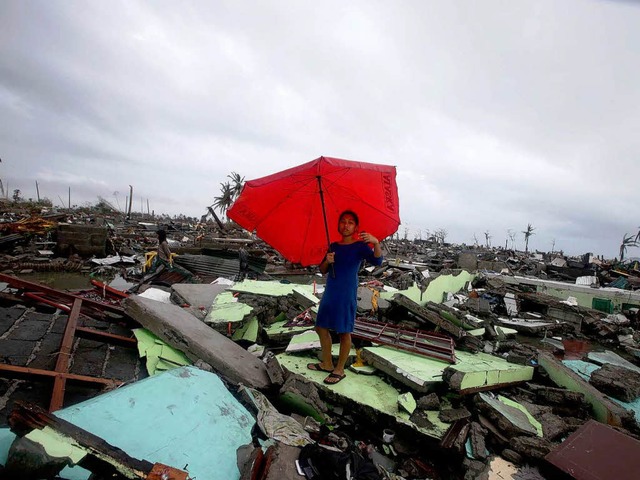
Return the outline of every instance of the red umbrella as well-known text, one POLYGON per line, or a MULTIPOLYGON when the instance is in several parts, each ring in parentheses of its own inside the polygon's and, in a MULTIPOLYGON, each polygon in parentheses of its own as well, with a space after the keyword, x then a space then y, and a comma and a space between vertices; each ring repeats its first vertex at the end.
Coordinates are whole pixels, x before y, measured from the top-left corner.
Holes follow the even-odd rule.
POLYGON ((245 182, 241 193, 227 213, 228 217, 249 231, 255 231, 257 236, 281 253, 287 260, 304 266, 319 264, 328 250, 328 243, 342 239, 337 230, 338 215, 345 210, 352 210, 359 216, 360 222, 359 230, 368 232, 381 240, 395 233, 400 223, 395 167, 326 157, 321 157, 312 161, 271 175, 245 182))

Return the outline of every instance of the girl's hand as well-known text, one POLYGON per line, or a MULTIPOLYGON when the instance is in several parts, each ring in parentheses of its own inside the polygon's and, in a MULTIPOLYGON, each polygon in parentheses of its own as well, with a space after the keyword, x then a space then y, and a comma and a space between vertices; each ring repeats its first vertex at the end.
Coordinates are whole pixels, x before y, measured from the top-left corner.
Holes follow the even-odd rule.
POLYGON ((379 244, 379 240, 368 232, 361 232, 359 235, 360 239, 366 243, 370 243, 375 245, 379 244))
POLYGON ((326 254, 326 260, 328 264, 333 264, 335 261, 335 254, 334 252, 330 252, 326 254))

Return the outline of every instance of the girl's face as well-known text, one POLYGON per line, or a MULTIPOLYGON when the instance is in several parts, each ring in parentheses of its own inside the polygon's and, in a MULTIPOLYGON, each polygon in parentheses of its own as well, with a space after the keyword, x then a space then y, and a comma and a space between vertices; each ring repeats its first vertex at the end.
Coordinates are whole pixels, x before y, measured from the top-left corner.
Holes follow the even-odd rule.
POLYGON ((341 217, 339 221, 338 230, 340 234, 344 237, 348 237, 354 235, 357 230, 357 224, 354 217, 350 214, 346 214, 341 217))

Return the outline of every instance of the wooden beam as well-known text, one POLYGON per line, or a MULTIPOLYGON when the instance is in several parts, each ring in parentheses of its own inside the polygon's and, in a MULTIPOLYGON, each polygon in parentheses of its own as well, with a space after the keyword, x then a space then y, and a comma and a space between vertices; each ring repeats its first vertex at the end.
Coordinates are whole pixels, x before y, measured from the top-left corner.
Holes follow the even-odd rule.
MULTIPOLYGON (((69 366, 75 334, 76 328, 82 305, 82 300, 75 299, 72 308, 67 320, 65 329, 58 354, 55 368, 55 372, 64 374, 68 373, 69 366)), ((56 376, 54 382, 49 411, 53 412, 63 407, 64 400, 64 395, 66 383, 66 376, 56 376)))
POLYGON ((135 348, 137 345, 137 341, 135 338, 127 337, 84 327, 76 327, 76 336, 79 337, 102 342, 106 343, 119 345, 121 346, 135 348))
POLYGON ((114 380, 68 373, 66 374, 55 372, 55 371, 16 366, 4 364, 0 364, 0 375, 16 378, 33 379, 34 376, 38 376, 46 378, 54 379, 59 376, 64 376, 67 380, 100 385, 106 387, 116 387, 124 382, 114 380))

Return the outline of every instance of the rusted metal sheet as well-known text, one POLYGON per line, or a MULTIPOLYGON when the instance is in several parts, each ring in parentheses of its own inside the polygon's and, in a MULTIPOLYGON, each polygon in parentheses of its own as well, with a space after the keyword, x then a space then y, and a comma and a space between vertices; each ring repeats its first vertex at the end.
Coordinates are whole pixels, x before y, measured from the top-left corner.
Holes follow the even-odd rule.
POLYGON ((636 480, 640 478, 640 441, 622 433, 609 426, 590 420, 572 434, 560 445, 545 457, 547 461, 577 480, 636 480))
POLYGON ((83 299, 82 313, 91 316, 107 320, 110 318, 104 312, 109 312, 117 314, 122 317, 127 321, 131 322, 131 319, 126 316, 123 309, 117 306, 88 299, 66 292, 54 289, 37 283, 31 282, 12 276, 0 273, 0 281, 5 282, 14 288, 22 290, 31 293, 30 297, 37 301, 41 301, 45 298, 49 300, 49 304, 57 307, 60 303, 70 308, 75 299, 83 299), (34 292, 38 298, 34 298, 34 292))
POLYGON ((432 358, 455 364, 455 354, 453 341, 450 337, 434 333, 406 328, 399 328, 388 323, 369 321, 359 318, 355 320, 354 330, 352 334, 354 338, 364 339, 374 343, 378 343, 432 358))

